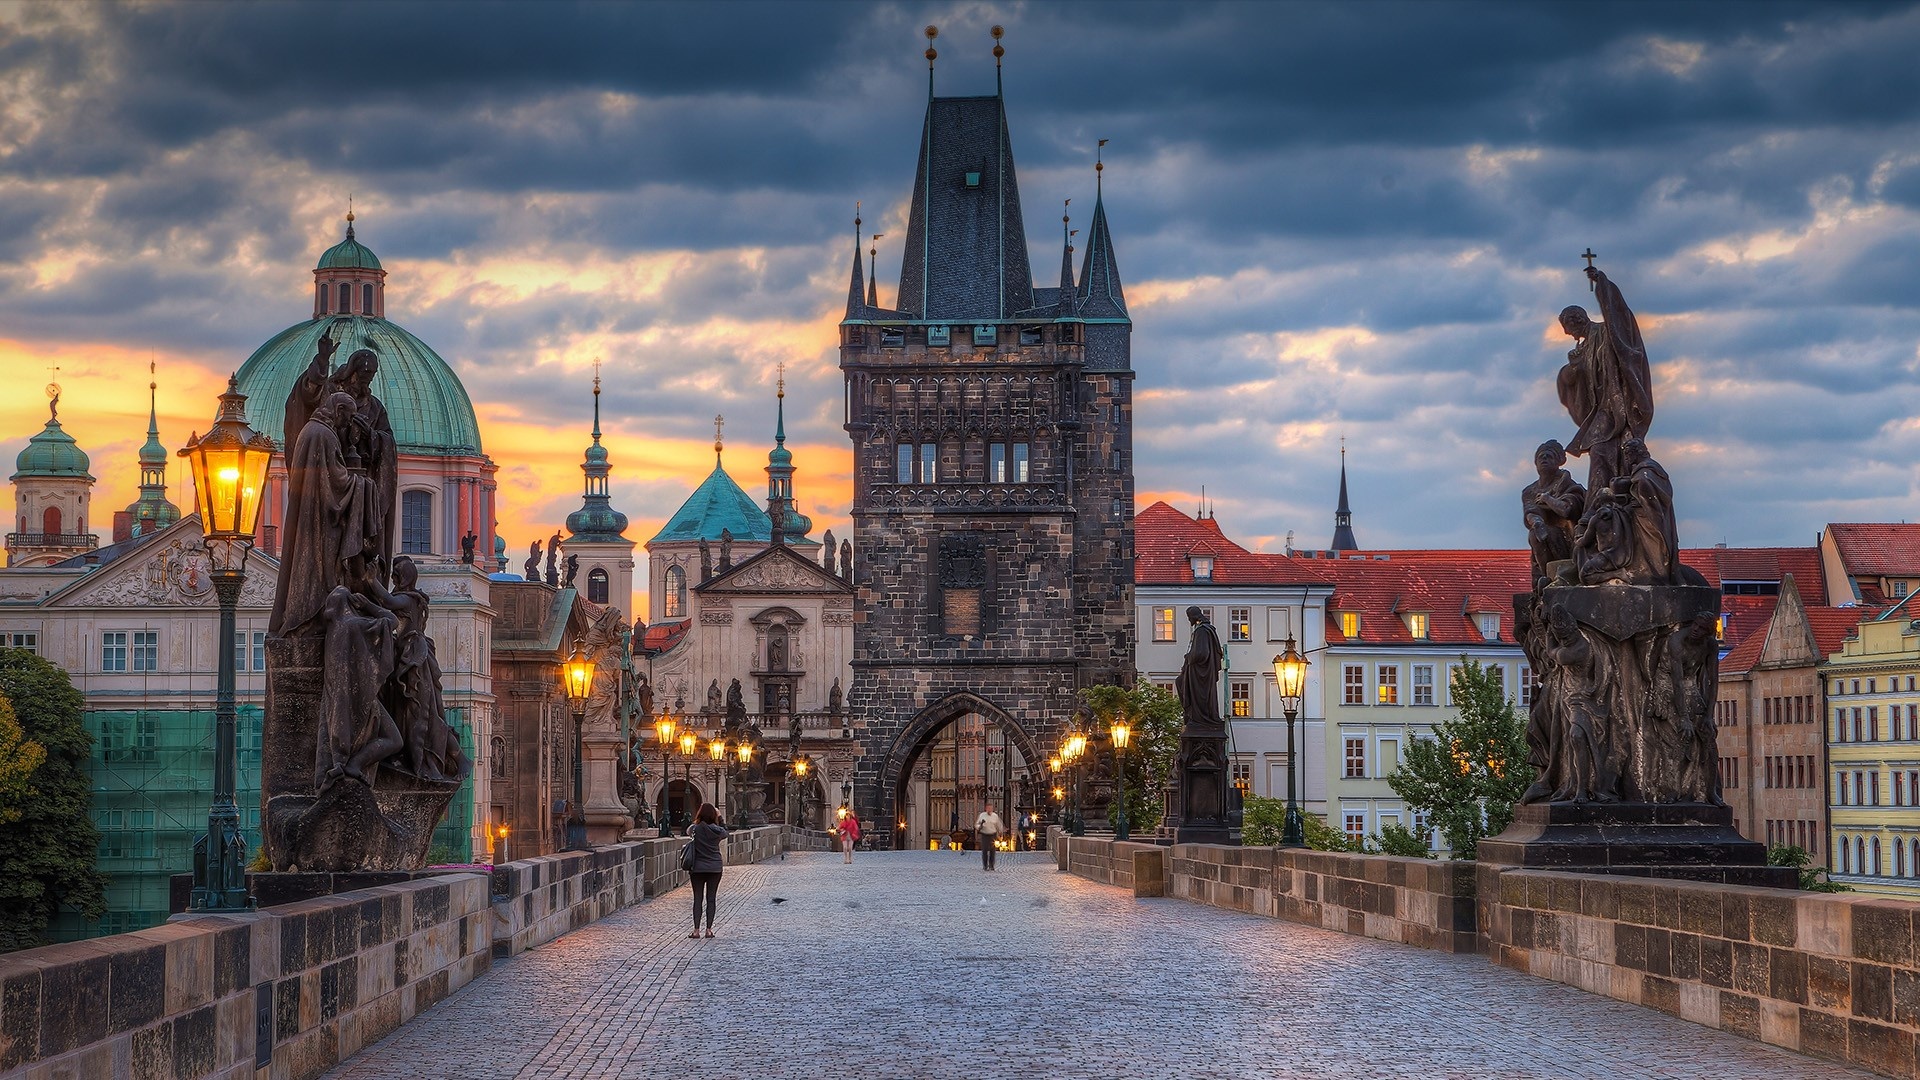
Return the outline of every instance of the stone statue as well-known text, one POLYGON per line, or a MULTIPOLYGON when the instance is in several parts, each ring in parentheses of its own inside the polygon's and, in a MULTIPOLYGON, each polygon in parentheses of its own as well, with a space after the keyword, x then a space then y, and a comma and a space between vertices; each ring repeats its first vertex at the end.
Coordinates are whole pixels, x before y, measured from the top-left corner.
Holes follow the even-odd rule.
POLYGON ((1556 379, 1559 398, 1578 428, 1566 451, 1571 456, 1589 455, 1588 490, 1606 487, 1625 470, 1619 451, 1626 437, 1645 438, 1654 413, 1649 360, 1636 320, 1618 288, 1599 269, 1589 266, 1585 271, 1592 284, 1604 322, 1596 327, 1583 307, 1569 306, 1559 314, 1563 330, 1577 342, 1556 379))
MULTIPOLYGON (((330 359, 339 346, 332 336, 334 330, 351 323, 349 319, 336 319, 316 345, 316 355, 292 388, 285 406, 282 445, 289 463, 289 526, 293 515, 290 509, 300 494, 291 473, 294 450, 310 416, 335 393, 350 397, 349 418, 342 419, 338 426, 343 462, 369 480, 373 490, 370 518, 365 527, 373 539, 370 560, 382 583, 389 573, 395 538, 394 515, 397 502, 397 458, 395 441, 384 404, 371 394, 371 384, 378 372, 378 355, 370 348, 357 349, 340 369, 329 373, 330 359)), ((283 551, 290 545, 283 533, 283 551)))
POLYGON ((383 698, 405 744, 405 765, 414 775, 428 779, 456 782, 464 778, 470 767, 454 730, 446 721, 442 692, 441 671, 433 641, 426 632, 430 600, 417 588, 418 568, 411 558, 402 554, 394 563, 394 588, 383 604, 398 617, 395 666, 383 698))
POLYGON ((700 580, 702 584, 711 579, 713 572, 712 555, 708 540, 703 537, 698 541, 698 547, 700 559, 700 580))
POLYGON ((578 570, 578 554, 568 553, 565 558, 562 582, 562 587, 574 588, 578 570))
POLYGON ((531 543, 529 555, 523 569, 523 576, 527 582, 539 583, 540 578, 541 544, 537 539, 531 543))
POLYGON ((460 541, 461 553, 460 561, 464 564, 472 565, 475 561, 475 551, 478 538, 477 534, 469 532, 462 536, 460 541))
POLYGON ((1628 515, 1633 524, 1632 551, 1628 581, 1637 584, 1679 584, 1677 527, 1671 480, 1665 470, 1653 459, 1640 439, 1632 436, 1622 444, 1621 454, 1624 473, 1613 481, 1613 491, 1628 500, 1628 515))
POLYGON ((394 669, 397 616, 341 584, 329 592, 317 621, 324 627, 329 679, 321 694, 322 720, 315 762, 314 787, 322 792, 347 779, 372 787, 377 763, 403 749, 403 740, 396 722, 382 701, 383 690, 394 669))
POLYGON ((636 672, 634 676, 635 686, 635 695, 637 699, 641 716, 645 720, 650 722, 654 718, 655 693, 648 678, 644 673, 636 672))
POLYGON ((729 529, 723 528, 720 537, 718 571, 724 573, 732 567, 732 557, 731 550, 734 538, 729 529))
POLYGON ((1224 651, 1214 627, 1208 619, 1206 608, 1191 605, 1185 610, 1191 626, 1191 643, 1176 681, 1176 688, 1188 728, 1224 729, 1221 713, 1219 679, 1224 663, 1224 651))
POLYGON ((731 681, 726 693, 725 713, 727 726, 733 728, 744 724, 747 711, 745 706, 742 685, 736 677, 731 681))
POLYGON ((842 712, 843 704, 843 692, 837 675, 831 684, 828 697, 828 712, 832 715, 838 716, 842 712))
POLYGON ((1532 560, 1532 575, 1535 582, 1552 581, 1562 570, 1571 571, 1574 524, 1580 520, 1585 504, 1586 492, 1563 467, 1567 458, 1558 440, 1548 440, 1537 448, 1533 458, 1539 478, 1522 491, 1523 521, 1527 528, 1532 560))
POLYGON ((561 535, 555 532, 550 539, 547 547, 545 567, 545 581, 549 586, 558 587, 560 582, 559 578, 558 561, 561 545, 561 535))
POLYGON ((840 546, 840 557, 839 564, 840 576, 845 580, 851 581, 853 573, 852 551, 850 540, 842 539, 840 546))
POLYGON ((705 714, 713 716, 723 715, 722 692, 716 677, 711 683, 706 695, 706 705, 705 714))
POLYGON ((373 564, 380 541, 375 503, 377 488, 364 471, 349 468, 345 458, 345 434, 353 422, 355 404, 350 395, 335 392, 308 413, 289 457, 289 498, 283 534, 282 559, 268 633, 278 637, 303 631, 320 614, 334 588, 344 585, 361 592, 377 572, 373 564))
POLYGON ((825 531, 823 538, 822 561, 822 569, 829 575, 835 575, 834 558, 836 553, 835 538, 830 528, 825 531))

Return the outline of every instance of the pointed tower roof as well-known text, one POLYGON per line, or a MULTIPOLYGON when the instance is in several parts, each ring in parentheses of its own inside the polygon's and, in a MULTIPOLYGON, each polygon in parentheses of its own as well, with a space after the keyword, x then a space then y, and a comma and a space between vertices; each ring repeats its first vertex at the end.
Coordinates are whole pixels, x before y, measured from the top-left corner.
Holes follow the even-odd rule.
POLYGON ((725 471, 722 463, 723 441, 721 434, 723 418, 716 416, 715 467, 648 544, 705 540, 718 543, 724 530, 737 543, 768 543, 771 539, 771 522, 767 515, 725 471))
POLYGON ((999 94, 973 97, 934 97, 929 95, 912 195, 896 307, 913 319, 991 322, 1033 307, 1032 276, 1003 101, 999 94))
POLYGON ((1329 549, 1336 551, 1353 551, 1359 548, 1351 527, 1351 512, 1349 504, 1344 445, 1341 446, 1341 471, 1338 503, 1335 514, 1335 530, 1329 549))
POLYGON ((1065 211, 1071 200, 1063 202, 1063 245, 1058 294, 1060 298, 1058 318, 1072 318, 1078 313, 1078 304, 1072 263, 1074 254, 1073 231, 1070 227, 1070 214, 1065 211))
POLYGON ((611 507, 608 476, 611 470, 608 454, 601 442, 600 407, 601 387, 597 361, 593 384, 593 422, 590 445, 585 452, 582 468, 584 475, 583 507, 569 515, 566 520, 570 543, 625 542, 624 532, 628 525, 628 518, 611 507))
POLYGON ((1101 190, 1104 162, 1096 161, 1097 194, 1088 246, 1082 267, 1079 294, 1080 316, 1091 319, 1129 319, 1101 190))
POLYGON ((851 278, 845 318, 852 319, 863 317, 866 303, 863 299, 863 290, 866 284, 863 270, 861 249, 862 237, 861 230, 862 220, 860 216, 857 202, 851 278))
POLYGON ((151 522, 154 530, 167 527, 180 519, 182 511, 167 498, 166 471, 170 455, 160 440, 157 425, 157 381, 154 366, 150 364, 150 413, 147 439, 138 454, 140 470, 139 498, 125 509, 132 522, 133 535, 138 536, 148 532, 147 522, 151 522))
POLYGON ((769 479, 767 509, 772 535, 780 537, 782 543, 790 544, 803 540, 813 525, 810 518, 798 512, 794 499, 793 475, 795 471, 792 452, 785 448, 784 417, 784 364, 778 382, 775 445, 769 454, 769 463, 766 469, 769 479))

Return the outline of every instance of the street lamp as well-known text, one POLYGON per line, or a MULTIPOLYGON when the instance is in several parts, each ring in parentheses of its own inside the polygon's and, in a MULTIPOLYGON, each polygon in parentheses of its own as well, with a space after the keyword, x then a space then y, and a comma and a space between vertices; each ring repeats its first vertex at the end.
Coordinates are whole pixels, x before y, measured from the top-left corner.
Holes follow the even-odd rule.
POLYGON ((503 865, 510 861, 508 854, 508 842, 509 826, 503 823, 497 827, 496 836, 495 865, 503 865))
POLYGON ((273 449, 273 441, 250 428, 245 419, 245 396, 237 391, 237 379, 230 376, 227 392, 220 396, 216 421, 205 435, 194 438, 178 454, 188 459, 193 476, 212 583, 219 602, 219 639, 215 711, 214 790, 207 831, 196 843, 190 910, 197 912, 245 911, 255 906, 245 883, 246 843, 240 831, 236 794, 237 755, 235 685, 236 608, 244 581, 246 556, 253 544, 265 475, 273 449))
POLYGON ((1076 728, 1070 730, 1063 743, 1061 756, 1069 766, 1069 810, 1068 831, 1071 836, 1084 836, 1084 820, 1080 802, 1080 774, 1079 761, 1087 747, 1087 737, 1076 728))
MULTIPOLYGON (((686 805, 691 789, 691 764, 698 746, 698 738, 692 731, 684 731, 679 735, 678 742, 683 762, 683 778, 682 805, 686 805)), ((687 826, 690 836, 690 829, 694 808, 688 808, 687 826)))
POLYGON ((592 691, 596 662, 577 640, 573 649, 561 668, 564 692, 572 709, 575 732, 573 751, 573 793, 566 824, 566 850, 575 851, 592 850, 587 841, 583 799, 583 729, 586 703, 592 691))
POLYGON ((1110 731, 1114 751, 1117 788, 1114 828, 1116 840, 1127 841, 1130 835, 1126 799, 1126 780, 1124 770, 1124 753, 1130 741, 1131 729, 1123 718, 1113 721, 1110 731))
POLYGON ((1295 723, 1301 707, 1309 661, 1297 651, 1295 639, 1290 634, 1285 640, 1283 653, 1273 659, 1273 665, 1288 736, 1287 801, 1282 835, 1279 846, 1296 848, 1305 847, 1304 825, 1298 801, 1298 761, 1295 738, 1295 723))
POLYGON ((790 822, 804 828, 806 812, 806 798, 803 788, 809 773, 809 761, 804 757, 795 757, 790 764, 791 780, 788 786, 788 816, 790 822), (792 808, 797 793, 799 808, 797 820, 792 808))
POLYGON ((670 794, 670 757, 673 747, 677 724, 670 714, 664 712, 654 725, 656 735, 660 745, 662 769, 662 803, 666 818, 663 830, 664 835, 672 836, 673 816, 670 802, 668 798, 670 794))

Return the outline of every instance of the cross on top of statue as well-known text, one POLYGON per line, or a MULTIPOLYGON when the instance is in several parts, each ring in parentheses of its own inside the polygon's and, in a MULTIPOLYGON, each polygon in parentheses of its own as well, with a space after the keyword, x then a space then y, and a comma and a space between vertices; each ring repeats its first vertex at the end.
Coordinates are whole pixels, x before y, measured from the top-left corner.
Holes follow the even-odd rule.
POLYGON ((1589 246, 1581 255, 1585 260, 1588 268, 1592 268, 1596 255, 1589 246))

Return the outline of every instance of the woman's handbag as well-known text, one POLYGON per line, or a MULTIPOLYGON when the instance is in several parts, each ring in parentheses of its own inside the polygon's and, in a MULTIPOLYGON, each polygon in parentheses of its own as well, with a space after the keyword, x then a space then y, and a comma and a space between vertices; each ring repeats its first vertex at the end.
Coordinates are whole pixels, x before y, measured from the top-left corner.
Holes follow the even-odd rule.
POLYGON ((692 872, 695 858, 693 841, 689 839, 682 847, 679 854, 679 864, 682 871, 692 872))

